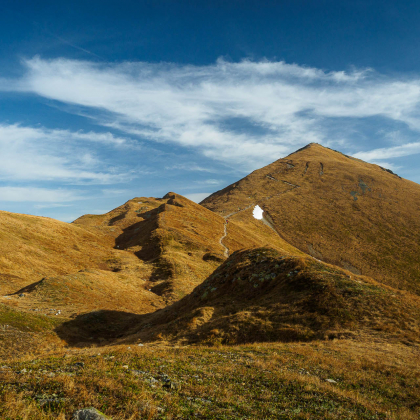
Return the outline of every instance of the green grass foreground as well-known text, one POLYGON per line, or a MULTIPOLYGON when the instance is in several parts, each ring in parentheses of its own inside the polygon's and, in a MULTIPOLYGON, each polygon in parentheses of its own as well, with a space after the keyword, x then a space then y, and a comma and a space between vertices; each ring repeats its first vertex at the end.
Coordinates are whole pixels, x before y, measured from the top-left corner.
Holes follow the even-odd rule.
POLYGON ((173 347, 138 345, 95 348, 84 350, 70 350, 36 359, 29 357, 5 360, 0 368, 0 419, 70 419, 73 411, 80 408, 93 406, 114 419, 396 419, 418 419, 420 412, 420 368, 418 364, 419 347, 405 345, 345 340, 332 340, 307 343, 281 344, 277 343, 227 347, 173 347))

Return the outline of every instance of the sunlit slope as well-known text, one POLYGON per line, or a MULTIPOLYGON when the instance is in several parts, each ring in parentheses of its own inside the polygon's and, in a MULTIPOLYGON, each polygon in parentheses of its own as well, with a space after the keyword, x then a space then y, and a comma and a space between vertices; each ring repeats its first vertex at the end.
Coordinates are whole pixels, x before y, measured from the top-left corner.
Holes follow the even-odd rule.
POLYGON ((46 276, 65 274, 87 268, 94 268, 107 269, 107 263, 113 252, 113 240, 107 236, 94 234, 77 226, 47 218, 12 213, 0 211, 0 282, 1 294, 13 293, 20 288, 37 281, 46 276))
POLYGON ((200 204, 224 216, 234 213, 232 220, 241 216, 244 223, 251 223, 251 214, 248 209, 257 204, 264 208, 266 218, 271 221, 276 230, 287 242, 318 259, 343 267, 355 273, 371 276, 379 281, 394 287, 420 293, 420 185, 401 178, 378 166, 355 159, 316 144, 311 144, 306 147, 261 169, 255 171, 243 179, 208 197, 200 204))
POLYGON ((295 257, 282 254, 270 248, 256 248, 235 253, 189 295, 172 305, 154 313, 133 320, 132 325, 137 323, 136 327, 128 328, 129 341, 177 340, 202 343, 238 343, 272 341, 303 341, 317 339, 340 338, 372 339, 376 338, 410 344, 419 343, 420 321, 420 300, 418 296, 383 285, 368 277, 355 275, 347 271, 315 260, 309 257, 295 257))
POLYGON ((146 313, 164 305, 162 299, 150 291, 149 278, 151 274, 150 268, 132 254, 115 248, 115 239, 104 231, 92 229, 88 230, 83 227, 46 218, 4 212, 0 212, 0 303, 12 308, 19 316, 44 315, 52 319, 74 315, 98 309, 124 309, 136 313, 146 313))
POLYGON ((239 249, 269 244, 279 249, 299 252, 289 245, 272 230, 260 222, 255 221, 255 226, 242 226, 240 221, 227 224, 224 218, 209 210, 175 193, 169 193, 161 199, 141 197, 132 200, 104 215, 87 215, 77 219, 74 223, 92 231, 102 232, 115 237, 115 248, 134 254, 140 260, 151 267, 150 286, 152 291, 163 296, 169 301, 178 299, 191 291, 195 286, 203 281, 231 253, 239 249))

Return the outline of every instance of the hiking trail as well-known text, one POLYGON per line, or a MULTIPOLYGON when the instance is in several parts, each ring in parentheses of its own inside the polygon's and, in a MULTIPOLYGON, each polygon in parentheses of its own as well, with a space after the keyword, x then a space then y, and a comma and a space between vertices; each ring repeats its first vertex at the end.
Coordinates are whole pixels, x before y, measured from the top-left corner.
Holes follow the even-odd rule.
POLYGON ((228 247, 226 247, 223 243, 224 238, 226 238, 227 234, 227 225, 228 221, 227 220, 227 216, 224 221, 224 235, 220 238, 219 242, 220 244, 224 249, 224 255, 225 257, 229 257, 229 251, 228 247))

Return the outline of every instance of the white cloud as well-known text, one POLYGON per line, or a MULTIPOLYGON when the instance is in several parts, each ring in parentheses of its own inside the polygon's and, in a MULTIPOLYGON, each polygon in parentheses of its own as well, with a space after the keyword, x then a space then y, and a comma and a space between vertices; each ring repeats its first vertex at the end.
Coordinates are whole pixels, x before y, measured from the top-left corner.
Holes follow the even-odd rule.
MULTIPOLYGON (((83 107, 83 114, 92 110, 92 116, 101 124, 150 141, 169 142, 188 148, 195 148, 208 157, 238 165, 245 169, 261 166, 310 142, 318 142, 327 146, 351 144, 357 135, 351 130, 332 135, 328 127, 339 127, 341 118, 362 119, 378 116, 407 127, 414 133, 420 132, 420 78, 407 79, 381 76, 370 69, 332 72, 298 65, 267 61, 255 62, 247 60, 237 63, 218 60, 214 65, 202 66, 138 63, 103 64, 91 62, 62 59, 46 60, 36 57, 24 62, 27 72, 22 79, 15 81, 15 90, 30 92, 64 103, 83 107)), ((108 134, 110 143, 126 142, 108 134)), ((384 130, 384 141, 388 133, 384 130)), ((391 126, 388 131, 396 131, 391 126)))
POLYGON ((371 162, 386 159, 402 157, 420 153, 420 142, 416 142, 412 143, 408 143, 404 145, 386 148, 380 148, 365 152, 359 152, 353 155, 354 157, 371 162))
POLYGON ((0 124, 0 180, 58 181, 76 184, 110 184, 126 180, 130 175, 119 171, 103 163, 94 150, 99 146, 109 146, 113 148, 130 147, 136 147, 131 141, 114 136, 110 133, 80 132, 74 132, 67 130, 51 130, 44 128, 23 127, 17 124, 10 125, 0 124))
POLYGON ((0 202, 25 202, 54 203, 54 206, 61 202, 70 202, 84 198, 78 192, 67 190, 40 188, 20 187, 6 186, 4 187, 0 187, 0 202))
POLYGON ((221 180, 213 179, 206 179, 208 180, 203 180, 195 181, 195 183, 199 184, 214 185, 218 185, 222 182, 221 180))
POLYGON ((192 163, 179 163, 181 164, 176 164, 168 166, 164 166, 166 170, 180 170, 184 171, 201 172, 207 172, 211 173, 218 172, 217 170, 211 167, 205 167, 192 163))
POLYGON ((396 165, 387 161, 373 161, 370 163, 373 163, 382 167, 390 170, 394 172, 395 172, 399 171, 402 167, 398 165, 396 165))
MULTIPOLYGON (((39 204, 35 204, 32 206, 36 209, 42 209, 46 208, 49 209, 54 208, 58 208, 73 207, 73 204, 65 204, 61 203, 47 202, 49 203, 39 204)), ((21 192, 22 197, 24 197, 24 191, 21 192)), ((18 201, 28 201, 23 199, 18 201)))

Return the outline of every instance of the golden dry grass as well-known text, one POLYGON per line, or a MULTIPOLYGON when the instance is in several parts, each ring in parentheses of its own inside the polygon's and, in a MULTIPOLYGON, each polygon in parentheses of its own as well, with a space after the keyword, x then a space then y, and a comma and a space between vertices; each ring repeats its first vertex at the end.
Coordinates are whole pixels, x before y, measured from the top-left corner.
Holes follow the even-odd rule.
MULTIPOLYGON (((225 219, 211 211, 175 193, 169 193, 161 199, 138 197, 104 215, 93 216, 89 214, 78 219, 73 223, 100 232, 111 234, 109 230, 113 228, 112 234, 119 249, 132 253, 151 267, 151 287, 154 292, 164 297, 167 302, 173 302, 189 293, 216 269, 224 259, 224 248, 220 241, 224 233, 225 219)), ((270 245, 275 248, 293 250, 294 248, 279 238, 277 234, 264 225, 242 225, 239 218, 238 222, 231 220, 227 227, 227 236, 223 243, 231 253, 237 250, 252 246, 270 245)))
MULTIPOLYGON (((393 287, 420 293, 420 220, 418 213, 420 206, 420 186, 390 173, 379 167, 344 155, 316 144, 312 144, 307 147, 254 172, 246 177, 205 199, 201 204, 223 216, 251 205, 259 204, 273 222, 279 235, 290 244, 319 259, 374 278, 393 287)), ((250 215, 247 219, 252 222, 250 215)))
POLYGON ((355 275, 345 270, 317 261, 313 258, 290 256, 269 248, 256 248, 235 253, 189 295, 170 306, 151 314, 132 318, 133 327, 127 329, 128 336, 122 339, 127 342, 164 340, 194 343, 221 343, 225 344, 270 341, 307 341, 321 338, 348 337, 362 339, 379 337, 383 340, 413 344, 420 342, 420 298, 416 295, 383 285, 368 277, 355 275))
POLYGON ((0 411, 1 419, 70 419, 73 409, 93 405, 117 419, 232 418, 303 419, 415 419, 420 415, 419 351, 420 347, 419 230, 420 187, 376 167, 314 144, 259 170, 203 201, 206 208, 172 192, 161 199, 138 197, 103 215, 85 215, 71 225, 44 218, 0 212, 0 411), (265 208, 266 224, 251 217, 255 203, 265 208), (176 384, 173 388, 163 386, 167 376, 176 384))
MULTIPOLYGON (((27 330, 21 325, 5 334, 0 347, 3 355, 9 347, 23 353, 41 351, 63 345, 62 339, 80 346, 88 346, 97 341, 103 344, 115 339, 115 335, 126 335, 123 326, 132 322, 131 316, 150 313, 188 294, 217 268, 225 259, 221 242, 226 222, 222 217, 173 192, 161 199, 138 197, 104 215, 85 215, 70 225, 49 219, 8 213, 1 213, 0 230, 5 238, 0 245, 4 251, 0 267, 3 295, 0 302, 14 309, 13 315, 8 312, 9 318, 22 317, 31 325, 41 316, 58 326, 70 322, 70 327, 46 332, 41 340, 37 340, 36 333, 27 330), (81 328, 80 324, 81 315, 96 311, 103 315, 94 317, 81 328), (129 314, 121 319, 113 313, 129 314), (42 339, 49 345, 39 346, 42 339), (21 255, 22 248, 26 256, 21 255)), ((230 221, 224 242, 231 252, 249 246, 270 243, 279 249, 294 250, 266 226, 242 226, 239 217, 237 222, 230 221)))
POLYGON ((215 347, 116 346, 107 348, 61 352, 44 358, 12 358, 5 361, 0 371, 0 415, 2 419, 70 419, 73 411, 82 407, 95 406, 115 420, 130 419, 236 419, 240 418, 269 419, 416 419, 420 413, 420 373, 417 361, 418 348, 379 342, 357 342, 350 340, 321 341, 321 342, 285 344, 278 343, 215 347), (168 380, 174 384, 173 388, 163 386, 168 380), (336 383, 328 383, 326 379, 332 379, 336 383))
POLYGON ((46 276, 65 274, 88 268, 105 268, 105 262, 111 255, 113 241, 105 235, 96 235, 77 226, 47 218, 4 212, 0 212, 0 281, 2 294, 12 293, 20 288, 37 281, 46 276))

